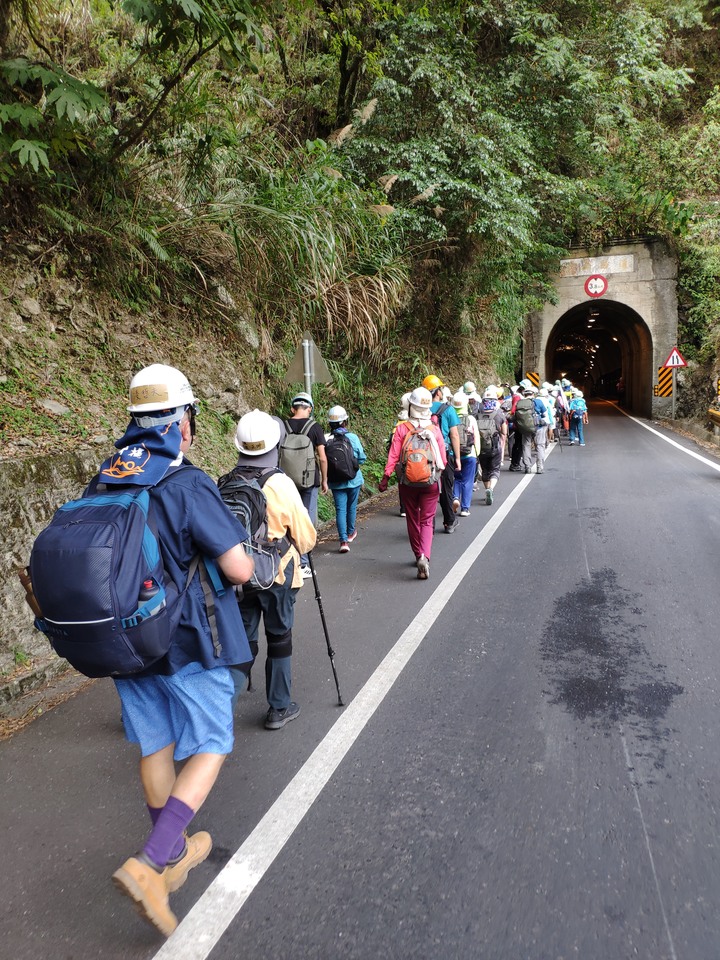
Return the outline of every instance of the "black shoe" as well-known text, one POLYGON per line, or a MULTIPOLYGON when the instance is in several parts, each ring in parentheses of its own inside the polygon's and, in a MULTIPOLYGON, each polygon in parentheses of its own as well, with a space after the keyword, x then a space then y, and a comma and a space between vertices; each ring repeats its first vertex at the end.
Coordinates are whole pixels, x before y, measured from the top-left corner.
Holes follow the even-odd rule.
POLYGON ((459 521, 456 519, 450 524, 444 524, 444 529, 445 533, 450 534, 454 532, 458 525, 459 521))
POLYGON ((522 472, 522 467, 518 465, 513 465, 511 464, 509 468, 509 472, 522 472))
POLYGON ((282 728, 289 722, 299 716, 300 711, 300 707, 296 702, 291 702, 287 708, 280 710, 270 707, 266 716, 264 727, 269 730, 273 730, 282 728))

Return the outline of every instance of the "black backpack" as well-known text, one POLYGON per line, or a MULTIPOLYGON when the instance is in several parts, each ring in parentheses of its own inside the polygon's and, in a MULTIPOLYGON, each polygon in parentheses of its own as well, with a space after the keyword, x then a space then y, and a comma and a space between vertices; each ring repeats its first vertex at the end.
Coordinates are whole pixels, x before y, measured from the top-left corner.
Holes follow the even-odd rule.
POLYGON ((289 546, 285 537, 278 541, 269 539, 268 534, 267 501, 262 488, 270 476, 280 471, 273 469, 264 473, 260 468, 238 466, 218 480, 218 486, 222 499, 245 528, 250 539, 243 544, 246 552, 252 556, 255 564, 253 576, 243 587, 243 593, 268 589, 273 585, 280 569, 281 559, 289 546))
POLYGON ((326 444, 325 450, 327 462, 327 477, 329 482, 340 483, 354 479, 359 469, 359 462, 351 443, 346 434, 342 433, 333 433, 326 444))

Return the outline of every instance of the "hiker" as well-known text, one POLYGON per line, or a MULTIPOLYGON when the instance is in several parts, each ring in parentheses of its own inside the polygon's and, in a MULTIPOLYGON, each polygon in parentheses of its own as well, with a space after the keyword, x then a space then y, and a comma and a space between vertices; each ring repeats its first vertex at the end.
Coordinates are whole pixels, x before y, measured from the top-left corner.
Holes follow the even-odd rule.
MULTIPOLYGON (((318 493, 328 493, 327 470, 327 462, 325 454, 325 437, 322 428, 313 418, 314 403, 310 394, 305 391, 295 394, 291 402, 292 416, 283 421, 288 435, 306 436, 310 442, 305 449, 298 446, 298 441, 289 439, 282 442, 279 464, 282 470, 292 478, 298 488, 302 501, 306 508, 314 525, 317 526, 318 510, 318 493), (290 443, 294 446, 290 453, 290 443)), ((312 576, 306 552, 300 558, 301 566, 300 571, 303 578, 308 578, 312 576)))
POLYGON ((167 579, 173 581, 182 599, 179 620, 166 656, 140 674, 115 680, 127 739, 141 747, 140 776, 152 828, 140 852, 127 860, 113 875, 113 883, 134 902, 141 915, 168 937, 178 924, 169 906, 169 895, 184 883, 189 870, 206 859, 212 847, 211 836, 203 831, 187 836, 186 829, 208 795, 233 744, 231 665, 249 667, 252 656, 232 590, 213 597, 217 636, 214 641, 198 569, 185 590, 188 573, 198 554, 215 560, 227 584, 242 584, 253 574, 253 562, 242 545, 248 533, 227 509, 210 477, 185 459, 195 434, 196 401, 188 381, 178 369, 156 363, 140 371, 131 381, 129 411, 133 417, 123 437, 114 444, 121 451, 105 461, 87 490, 94 491, 99 483, 110 485, 148 485, 167 579), (178 774, 174 762, 185 762, 178 774))
POLYGON ((588 422, 587 407, 582 390, 572 387, 572 398, 569 404, 569 415, 570 419, 569 436, 569 445, 573 445, 577 439, 580 446, 585 446, 584 433, 584 427, 588 422))
POLYGON ((477 420, 479 443, 478 463, 481 477, 485 490, 485 505, 493 505, 494 489, 499 478, 508 433, 507 418, 498 398, 498 388, 490 384, 484 392, 482 400, 482 410, 477 420))
POLYGON ((535 410, 539 417, 538 426, 535 433, 533 448, 536 461, 536 471, 539 475, 544 473, 544 465, 549 431, 553 423, 552 412, 552 402, 546 388, 541 388, 534 398, 535 410))
POLYGON ((335 505, 337 531, 340 542, 339 553, 349 553, 349 545, 357 538, 356 519, 357 507, 360 491, 364 482, 360 466, 367 458, 359 437, 348 430, 348 414, 342 406, 336 404, 328 412, 328 421, 331 434, 326 443, 326 457, 328 464, 328 482, 335 505))
POLYGON ((466 394, 468 406, 468 412, 471 417, 476 417, 481 410, 481 399, 477 391, 476 384, 472 381, 467 381, 463 384, 462 391, 466 394))
POLYGON ((567 432, 569 429, 569 409, 568 402, 560 381, 556 381, 551 393, 554 399, 555 407, 555 435, 558 443, 560 443, 560 432, 561 428, 567 432))
POLYGON ((431 413, 440 427, 445 447, 446 461, 440 483, 440 502, 445 533, 451 534, 455 531, 458 521, 453 508, 455 475, 461 472, 461 461, 458 436, 458 418, 451 404, 443 399, 446 388, 440 378, 433 374, 427 376, 423 381, 423 388, 430 391, 432 399, 431 413))
POLYGON ((556 408, 554 395, 551 393, 552 389, 552 385, 547 381, 543 383, 538 395, 543 401, 548 412, 549 421, 547 432, 547 444, 555 443, 555 428, 556 424, 555 411, 556 408))
POLYGON ((477 426, 475 418, 469 414, 469 395, 462 389, 453 396, 452 404, 459 420, 458 431, 461 468, 461 473, 455 473, 453 509, 457 513, 458 508, 460 517, 466 517, 470 515, 470 509, 477 464, 478 448, 478 437, 477 426))
POLYGON ((508 422, 509 437, 511 442, 509 472, 522 472, 522 438, 521 433, 517 426, 515 415, 516 408, 518 403, 522 398, 524 388, 519 385, 513 385, 510 389, 510 402, 504 401, 503 405, 503 409, 506 414, 508 422))
POLYGON ((432 546, 435 514, 439 497, 439 480, 446 465, 445 445, 440 427, 433 422, 431 413, 432 399, 430 391, 420 386, 412 392, 409 401, 408 420, 398 424, 391 445, 379 490, 383 493, 387 488, 389 480, 396 467, 400 468, 400 481, 404 486, 403 497, 409 541, 416 559, 417 579, 428 580, 432 546))
MULTIPOLYGON (((242 416, 237 426, 234 441, 238 454, 237 467, 218 481, 222 493, 229 479, 239 476, 258 481, 266 502, 268 538, 280 544, 279 568, 274 582, 266 589, 249 589, 247 585, 238 596, 238 604, 254 660, 258 654, 259 622, 263 621, 267 645, 265 668, 266 695, 268 704, 264 725, 267 730, 279 730, 299 715, 300 707, 291 697, 292 634, 296 593, 303 583, 299 562, 300 551, 309 552, 316 544, 316 531, 294 482, 278 468, 279 446, 283 433, 280 420, 256 409, 242 416)), ((244 687, 247 671, 234 670, 236 698, 244 687)))
MULTIPOLYGON (((536 390, 528 381, 523 381, 524 385, 522 396, 515 406, 516 435, 519 431, 521 443, 521 467, 527 475, 532 472, 535 438, 539 428, 544 406, 540 409, 535 398, 536 390)), ((543 473, 542 465, 538 464, 538 472, 543 473)), ((543 442, 545 442, 545 434, 543 434, 543 442)))

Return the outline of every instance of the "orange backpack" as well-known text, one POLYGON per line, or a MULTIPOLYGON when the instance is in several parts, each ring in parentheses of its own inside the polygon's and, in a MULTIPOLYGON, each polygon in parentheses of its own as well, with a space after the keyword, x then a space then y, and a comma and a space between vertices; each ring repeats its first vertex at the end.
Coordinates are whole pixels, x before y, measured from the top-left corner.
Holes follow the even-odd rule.
POLYGON ((437 482, 442 468, 436 461, 435 448, 431 439, 431 428, 416 429, 408 423, 408 432, 403 440, 400 458, 399 480, 402 484, 421 487, 430 485, 437 482))

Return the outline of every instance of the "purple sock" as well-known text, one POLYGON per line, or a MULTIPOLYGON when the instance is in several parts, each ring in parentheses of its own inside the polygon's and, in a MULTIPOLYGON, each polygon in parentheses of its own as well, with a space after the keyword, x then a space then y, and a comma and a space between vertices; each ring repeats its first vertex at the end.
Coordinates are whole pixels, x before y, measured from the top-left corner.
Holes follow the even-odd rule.
MULTIPOLYGON (((174 859, 182 853, 185 843, 184 832, 194 816, 194 811, 183 802, 171 795, 165 806, 158 814, 157 819, 143 849, 143 854, 160 869, 164 868, 170 860, 174 859)), ((148 808, 151 812, 151 819, 156 808, 148 808)))

